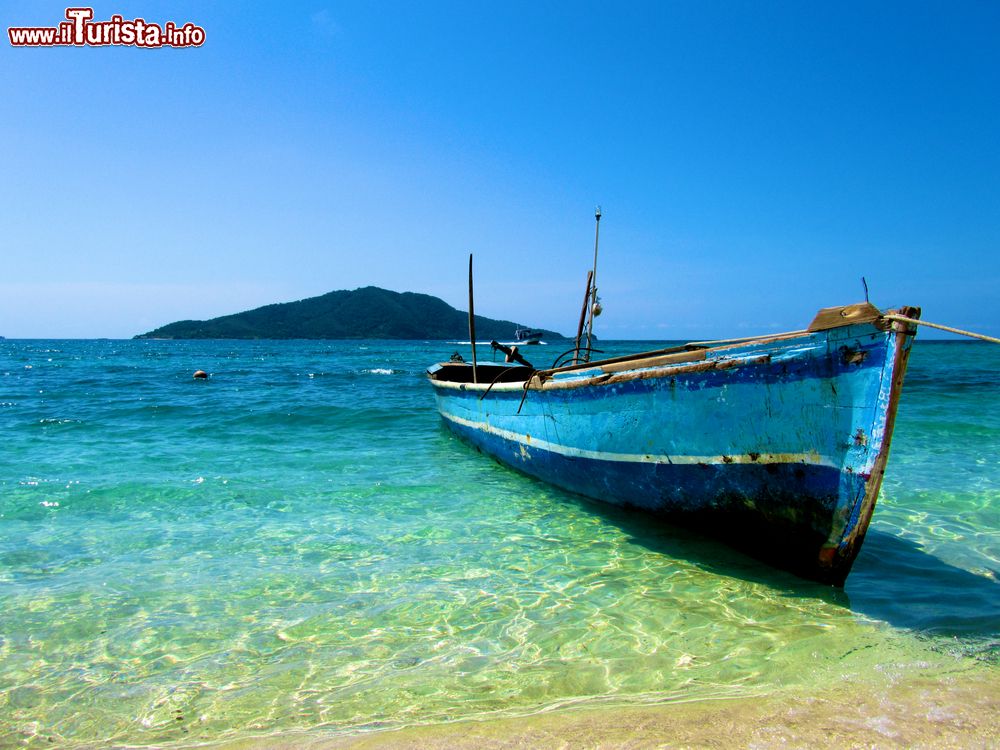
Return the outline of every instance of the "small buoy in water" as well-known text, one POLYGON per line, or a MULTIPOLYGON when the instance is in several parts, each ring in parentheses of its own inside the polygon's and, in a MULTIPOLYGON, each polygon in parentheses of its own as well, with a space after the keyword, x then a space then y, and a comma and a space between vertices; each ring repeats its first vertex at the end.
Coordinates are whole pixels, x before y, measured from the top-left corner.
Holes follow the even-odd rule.
POLYGON ((193 373, 193 378, 198 379, 208 379, 208 374, 202 370, 198 370, 193 373))

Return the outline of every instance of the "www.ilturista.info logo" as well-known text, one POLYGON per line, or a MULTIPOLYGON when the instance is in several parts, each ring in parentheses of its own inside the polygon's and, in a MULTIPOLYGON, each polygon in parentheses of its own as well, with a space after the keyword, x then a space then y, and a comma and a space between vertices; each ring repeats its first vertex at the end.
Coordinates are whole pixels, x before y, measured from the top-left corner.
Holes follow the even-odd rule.
POLYGON ((202 46, 205 41, 205 29, 190 22, 180 25, 168 21, 162 25, 139 18, 127 20, 120 15, 112 15, 109 21, 93 22, 93 8, 73 7, 65 9, 66 20, 53 27, 8 27, 8 35, 12 46, 19 47, 80 46, 110 46, 115 45, 151 48, 202 46))

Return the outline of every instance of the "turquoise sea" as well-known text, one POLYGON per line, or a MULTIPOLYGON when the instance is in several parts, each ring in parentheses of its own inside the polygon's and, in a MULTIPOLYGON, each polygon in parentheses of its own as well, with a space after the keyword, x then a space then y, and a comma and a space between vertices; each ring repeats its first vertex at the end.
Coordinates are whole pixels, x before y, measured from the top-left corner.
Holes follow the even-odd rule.
MULTIPOLYGON (((441 425, 423 369, 462 347, 442 342, 26 341, 0 343, 0 747, 170 746, 303 732, 324 737, 471 718, 517 716, 581 705, 631 705, 802 694, 848 684, 1000 678, 1000 347, 977 343, 917 341, 903 395, 887 476, 864 549, 843 591, 798 580, 693 533, 565 493, 508 470, 455 439, 441 425), (191 379, 197 368, 212 373, 207 382, 191 379)), ((610 355, 651 345, 622 342, 604 346, 610 355)), ((553 345, 530 353, 546 364, 562 350, 553 345)))

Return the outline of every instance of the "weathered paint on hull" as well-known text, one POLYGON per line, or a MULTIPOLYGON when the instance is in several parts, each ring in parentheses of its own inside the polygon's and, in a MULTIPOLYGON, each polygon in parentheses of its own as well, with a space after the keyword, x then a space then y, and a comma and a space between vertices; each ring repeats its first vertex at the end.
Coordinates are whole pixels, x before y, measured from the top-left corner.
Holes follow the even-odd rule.
POLYGON ((866 323, 805 334, 709 349, 700 363, 682 362, 651 367, 601 366, 554 371, 525 390, 516 382, 491 387, 432 379, 441 416, 455 433, 508 465, 557 486, 599 500, 651 510, 693 522, 744 549, 803 576, 840 585, 846 577, 864 537, 884 471, 894 411, 912 337, 866 323))

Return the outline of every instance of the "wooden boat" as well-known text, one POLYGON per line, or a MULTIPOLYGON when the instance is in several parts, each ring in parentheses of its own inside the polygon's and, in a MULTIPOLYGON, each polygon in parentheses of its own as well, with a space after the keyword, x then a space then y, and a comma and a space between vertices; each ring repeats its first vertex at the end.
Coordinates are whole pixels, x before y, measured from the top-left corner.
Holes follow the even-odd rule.
POLYGON ((697 527, 773 564, 814 580, 842 586, 864 541, 886 466, 894 422, 915 325, 885 318, 893 312, 917 319, 919 307, 883 313, 868 302, 821 310, 806 330, 749 339, 699 343, 543 370, 520 364, 479 364, 441 363, 427 369, 440 413, 448 428, 497 460, 561 488, 602 501, 645 509, 697 527))

